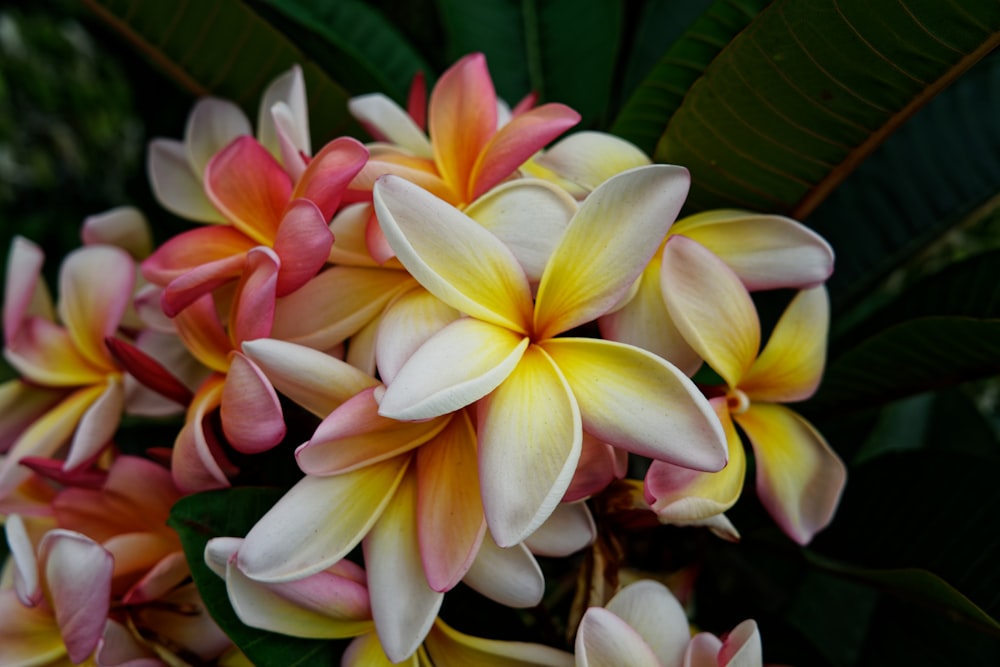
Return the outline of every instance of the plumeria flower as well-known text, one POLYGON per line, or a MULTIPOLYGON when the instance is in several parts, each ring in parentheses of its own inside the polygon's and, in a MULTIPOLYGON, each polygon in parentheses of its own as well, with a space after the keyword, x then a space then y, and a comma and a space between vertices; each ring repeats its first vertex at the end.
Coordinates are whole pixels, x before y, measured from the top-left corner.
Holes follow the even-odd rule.
POLYGON ((130 301, 136 274, 135 263, 124 251, 111 246, 97 245, 77 249, 68 255, 59 269, 59 305, 53 309, 40 275, 42 251, 24 238, 17 238, 11 250, 4 307, 5 358, 28 384, 6 385, 15 402, 25 401, 16 414, 5 417, 5 427, 20 433, 0 467, 0 496, 6 495, 31 473, 18 462, 28 456, 50 457, 70 440, 65 466, 69 471, 90 462, 111 440, 125 407, 123 370, 110 353, 104 339, 115 336, 130 301), (34 417, 30 425, 25 425, 24 418, 34 417))
POLYGON ((591 607, 585 613, 578 628, 575 649, 577 667, 718 667, 760 667, 762 663, 761 641, 756 623, 752 620, 743 621, 722 639, 710 633, 700 632, 692 636, 684 610, 668 588, 655 581, 640 580, 621 589, 604 607, 591 607))
MULTIPOLYGON (((550 103, 517 113, 506 124, 498 111, 497 97, 482 53, 475 53, 462 58, 442 75, 432 91, 427 115, 428 134, 414 121, 413 117, 384 95, 374 94, 353 98, 349 105, 352 114, 376 136, 389 142, 370 146, 372 157, 352 185, 352 189, 362 194, 370 193, 378 176, 391 173, 401 176, 460 208, 465 207, 511 176, 536 152, 580 120, 579 114, 562 104, 550 103)), ((369 216, 365 236, 371 255, 381 263, 392 257, 392 248, 388 246, 376 221, 369 216)))
POLYGON ((445 594, 461 580, 483 594, 510 606, 532 606, 540 601, 545 582, 530 550, 547 555, 566 555, 584 547, 594 536, 594 524, 583 504, 563 506, 529 543, 501 550, 486 531, 476 467, 476 434, 467 409, 421 422, 401 422, 380 416, 373 395, 379 383, 344 363, 313 350, 271 339, 244 343, 244 350, 291 399, 312 410, 342 400, 333 387, 367 386, 330 412, 309 442, 297 450, 298 463, 306 474, 250 531, 235 563, 244 575, 264 583, 297 581, 332 567, 362 542, 367 567, 373 617, 385 651, 397 661, 411 654, 427 634, 445 594), (317 518, 316 507, 332 513, 329 520, 317 518), (323 531, 314 530, 318 520, 325 526, 323 531), (313 378, 307 385, 300 378, 313 378))
POLYGON ((625 172, 604 183, 579 208, 545 264, 534 303, 526 272, 505 243, 454 207, 398 177, 386 176, 375 187, 375 203, 381 225, 399 260, 428 291, 467 316, 446 326, 417 349, 393 378, 380 401, 382 416, 403 420, 430 419, 476 403, 480 479, 487 523, 500 546, 521 543, 547 518, 566 491, 579 461, 584 430, 599 440, 636 453, 703 470, 718 470, 725 464, 724 437, 710 406, 694 385, 671 364, 638 348, 610 341, 559 335, 595 320, 620 301, 659 244, 684 199, 689 182, 688 172, 680 167, 657 165, 625 172))
POLYGON ((776 325, 765 348, 758 354, 761 336, 759 320, 748 291, 738 275, 704 246, 682 235, 670 238, 663 253, 670 289, 664 293, 686 342, 726 381, 720 395, 711 400, 726 430, 729 449, 729 467, 716 474, 697 473, 661 462, 653 463, 645 480, 653 508, 663 516, 684 519, 702 519, 725 510, 735 502, 741 492, 746 467, 745 456, 734 422, 747 435, 755 454, 758 497, 785 532, 796 541, 804 545, 831 520, 845 482, 846 467, 811 424, 780 403, 801 401, 815 393, 824 368, 829 309, 825 288, 820 286, 798 292, 776 325))

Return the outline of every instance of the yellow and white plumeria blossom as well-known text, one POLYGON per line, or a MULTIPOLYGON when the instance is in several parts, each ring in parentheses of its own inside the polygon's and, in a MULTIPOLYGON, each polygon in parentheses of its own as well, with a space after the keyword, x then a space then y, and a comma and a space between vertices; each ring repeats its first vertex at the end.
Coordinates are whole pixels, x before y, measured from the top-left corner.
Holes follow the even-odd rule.
POLYGON ((711 401, 724 425, 729 445, 729 467, 717 474, 694 473, 657 461, 652 465, 645 481, 654 511, 671 520, 697 520, 722 512, 734 503, 741 493, 746 465, 744 451, 734 423, 747 435, 755 454, 758 497, 789 537, 804 545, 831 520, 847 477, 844 464, 812 425, 780 403, 803 401, 815 392, 823 373, 829 315, 828 297, 823 285, 802 291, 791 301, 760 354, 760 323, 750 295, 739 276, 711 251, 685 236, 669 238, 664 251, 664 264, 670 289, 664 293, 671 312, 686 341, 725 380, 724 394, 711 401))
POLYGON ((549 516, 567 489, 579 460, 584 430, 606 443, 643 455, 702 470, 719 470, 726 464, 724 434, 708 402, 684 374, 658 356, 628 345, 595 339, 557 336, 596 319, 620 301, 655 252, 686 197, 690 179, 686 168, 654 164, 619 174, 598 187, 580 206, 544 267, 534 304, 528 278, 511 250, 498 238, 453 206, 399 177, 385 176, 375 185, 374 200, 379 221, 398 259, 429 292, 466 315, 431 337, 405 363, 380 399, 380 415, 402 420, 430 419, 478 402, 479 472, 487 522, 499 545, 508 547, 524 540, 549 516))
POLYGON ((585 612, 578 629, 575 649, 576 667, 737 667, 760 667, 762 663, 761 639, 754 620, 743 621, 722 640, 710 633, 701 632, 691 636, 686 616, 679 602, 665 586, 652 580, 641 580, 624 587, 603 607, 592 607, 585 612))

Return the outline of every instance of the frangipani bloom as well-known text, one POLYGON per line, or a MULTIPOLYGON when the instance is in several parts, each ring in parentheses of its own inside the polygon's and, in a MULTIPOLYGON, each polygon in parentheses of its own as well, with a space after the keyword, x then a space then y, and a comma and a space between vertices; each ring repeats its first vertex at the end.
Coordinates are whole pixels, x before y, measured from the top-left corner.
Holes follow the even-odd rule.
POLYGON ((6 390, 25 400, 21 417, 33 415, 36 419, 28 426, 16 415, 4 415, 5 427, 20 432, 0 467, 0 497, 6 495, 31 473, 18 462, 27 456, 52 457, 67 441, 71 441, 64 465, 68 471, 88 463, 108 444, 118 426, 125 403, 122 369, 108 350, 104 339, 115 336, 131 299, 136 273, 134 261, 121 249, 102 245, 88 246, 71 252, 60 267, 58 308, 53 309, 40 275, 42 251, 24 238, 16 238, 11 251, 4 307, 5 358, 27 383, 43 390, 35 389, 26 384, 8 385, 6 390))
MULTIPOLYGON (((539 602, 545 585, 540 569, 525 544, 501 550, 486 532, 476 467, 476 437, 469 411, 462 410, 422 422, 400 422, 380 416, 373 395, 379 384, 342 362, 310 349, 269 339, 244 343, 244 349, 292 399, 315 411, 324 402, 337 403, 332 387, 364 384, 368 387, 336 407, 318 428, 311 441, 297 450, 299 465, 307 474, 250 530, 234 564, 243 575, 268 584, 300 581, 334 566, 361 542, 364 548, 373 617, 386 654, 399 661, 411 654, 428 633, 446 592, 461 580, 493 599, 512 606, 532 606, 539 602), (310 388, 297 378, 309 378, 310 388)), ((567 505, 556 512, 531 545, 547 555, 565 555, 583 548, 593 537, 594 526, 584 505, 567 505)))
POLYGON ((651 467, 645 480, 653 509, 670 519, 702 519, 725 510, 735 502, 741 492, 746 465, 743 449, 733 423, 739 425, 750 441, 755 454, 758 497, 789 537, 804 545, 831 520, 846 479, 845 466, 813 426, 780 403, 801 401, 815 393, 824 367, 829 310, 825 287, 819 286, 799 292, 776 325, 765 348, 758 354, 761 336, 759 320, 749 293, 737 274, 709 250, 687 237, 670 237, 664 251, 664 264, 670 288, 664 295, 685 339, 725 381, 724 394, 711 400, 724 426, 729 444, 729 466, 716 474, 701 474, 656 461, 651 467))
POLYGON ((585 612, 577 632, 575 652, 577 667, 735 667, 760 667, 762 663, 761 640, 754 620, 743 621, 722 640, 710 633, 701 632, 691 636, 686 616, 679 602, 664 585, 650 580, 641 580, 623 588, 603 607, 592 607, 585 612))
POLYGON ((502 241, 454 207, 398 177, 386 176, 376 185, 374 199, 379 220, 398 259, 429 292, 467 316, 451 323, 420 346, 393 378, 380 402, 382 416, 403 420, 430 419, 476 403, 480 479, 487 523, 498 544, 509 547, 524 540, 548 517, 566 491, 579 461, 584 429, 599 440, 644 455, 703 470, 718 470, 725 464, 724 435, 708 403, 694 385, 671 364, 641 349, 610 341, 559 336, 602 315, 621 300, 660 243, 685 198, 690 176, 680 167, 656 165, 625 172, 604 183, 583 202, 546 263, 534 302, 525 270, 502 241))

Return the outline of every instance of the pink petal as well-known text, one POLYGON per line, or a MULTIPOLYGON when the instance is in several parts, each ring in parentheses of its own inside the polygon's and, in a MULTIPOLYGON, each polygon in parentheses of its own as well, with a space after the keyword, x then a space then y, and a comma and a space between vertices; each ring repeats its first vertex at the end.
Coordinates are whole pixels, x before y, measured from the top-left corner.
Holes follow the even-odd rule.
POLYGON ((288 208, 279 228, 274 244, 274 250, 281 259, 277 289, 278 297, 290 294, 304 285, 320 271, 327 261, 334 238, 319 209, 310 200, 295 200, 288 208))
POLYGON ((312 158, 291 195, 292 199, 304 198, 313 202, 318 207, 325 225, 331 220, 349 184, 365 165, 369 156, 368 150, 358 141, 349 137, 340 137, 327 144, 312 158))
POLYGON ((826 526, 833 517, 846 481, 846 468, 841 460, 812 425, 791 410, 777 404, 755 403, 744 413, 733 416, 753 444, 756 462, 758 495, 770 514, 788 535, 800 544, 807 544, 817 532, 826 526))
POLYGON ((98 667, 162 667, 162 663, 152 650, 134 636, 132 632, 114 620, 109 619, 94 657, 98 667))
POLYGON ((237 256, 242 256, 257 244, 244 233, 227 225, 198 228, 181 233, 168 240, 143 262, 141 268, 144 277, 151 282, 164 287, 185 274, 207 264, 211 264, 237 256))
POLYGON ((209 368, 223 374, 229 369, 229 354, 233 348, 232 342, 219 319, 214 300, 211 295, 207 294, 200 297, 189 306, 177 314, 174 320, 178 334, 191 354, 209 368))
POLYGON ((463 197, 463 202, 471 201, 471 186, 475 163, 497 129, 496 95, 483 54, 475 53, 464 57, 447 70, 439 79, 430 96, 429 111, 429 134, 438 170, 452 189, 463 197))
POLYGON ((100 214, 92 215, 84 219, 81 233, 83 241, 86 245, 102 244, 115 246, 127 251, 134 260, 140 261, 149 256, 153 249, 152 233, 148 222, 140 210, 129 206, 120 206, 100 214))
POLYGON ((421 559, 428 583, 433 590, 444 592, 456 586, 470 567, 485 533, 485 523, 477 471, 476 433, 467 412, 463 410, 453 415, 445 428, 430 441, 419 448, 416 455, 418 533, 421 559))
POLYGON ((254 454, 268 450, 278 444, 284 437, 286 429, 280 402, 275 391, 261 370, 249 359, 240 353, 234 353, 221 395, 221 423, 227 439, 234 448, 243 453, 254 454))
POLYGON ((60 272, 59 315, 77 348, 90 362, 99 367, 106 367, 112 364, 103 340, 115 333, 130 302, 135 281, 136 267, 130 256, 120 249, 110 246, 86 246, 72 252, 64 259, 60 272))
POLYGON ((378 635, 387 656, 396 663, 414 653, 423 641, 436 617, 444 596, 428 586, 421 561, 417 531, 417 475, 411 471, 405 475, 390 503, 364 540, 363 545, 372 613, 378 635))
POLYGON ((237 279, 241 276, 246 266, 246 252, 219 259, 199 266, 172 280, 163 291, 160 305, 164 314, 172 319, 199 299, 208 296, 219 287, 237 279))
POLYGON ((211 159, 205 170, 205 187, 210 198, 215 205, 235 227, 260 244, 272 246, 285 208, 289 201, 292 191, 292 184, 288 175, 271 155, 252 137, 243 136, 236 139, 211 159))
POLYGON ((5 344, 9 346, 14 339, 25 319, 31 315, 36 315, 48 320, 54 320, 54 313, 48 292, 43 282, 39 280, 45 255, 37 245, 22 237, 16 235, 9 251, 3 306, 3 324, 5 344))
POLYGON ((96 648, 102 634, 110 607, 111 579, 114 562, 113 558, 102 546, 80 534, 63 530, 53 530, 46 534, 39 547, 40 559, 44 564, 45 576, 54 612, 70 658, 75 663, 84 662, 96 648))
POLYGON ((602 442, 585 432, 582 443, 581 456, 570 485, 561 502, 574 502, 598 493, 608 486, 614 479, 624 477, 627 467, 627 452, 602 442))
POLYGON ((515 117, 495 134, 479 155, 469 179, 468 196, 469 202, 476 199, 508 177, 533 155, 565 131, 579 122, 581 117, 578 113, 565 105, 552 103, 537 107, 515 117))
POLYGON ((193 397, 193 393, 188 388, 160 363, 137 347, 122 340, 109 338, 106 343, 115 360, 129 373, 147 387, 183 406, 187 405, 193 397))
POLYGON ((741 667, 745 665, 749 667, 762 664, 762 651, 761 640, 758 628, 754 620, 748 619, 736 626, 726 637, 718 656, 718 664, 722 667, 741 667))
POLYGON ((245 267, 236 291, 230 314, 230 338, 233 342, 233 347, 238 347, 243 341, 269 337, 274 317, 276 293, 281 265, 281 261, 275 252, 263 246, 258 246, 247 254, 245 267))
POLYGON ((213 375, 199 389, 189 407, 185 424, 178 435, 173 448, 170 468, 177 487, 186 493, 229 487, 228 475, 236 472, 223 453, 219 440, 214 431, 210 414, 220 405, 225 376, 213 375))
POLYGON ((190 570, 183 551, 178 550, 170 553, 158 561, 155 566, 147 571, 142 577, 122 598, 123 604, 140 604, 161 598, 185 581, 190 575, 190 570))
POLYGON ((582 426, 579 408, 566 379, 546 352, 534 345, 528 347, 516 367, 503 382, 478 404, 478 431, 480 446, 479 473, 487 522, 499 546, 511 546, 524 540, 549 517, 568 487, 579 459, 582 443, 582 426))
POLYGON ((426 79, 423 70, 416 72, 412 80, 407 100, 407 113, 413 120, 418 127, 423 131, 426 127, 427 102, 426 79))
POLYGON ((296 450, 296 457, 300 467, 307 475, 322 476, 340 474, 403 454, 425 443, 439 433, 448 424, 448 418, 443 418, 422 422, 402 422, 380 416, 374 394, 377 388, 373 387, 362 391, 339 406, 319 425, 310 441, 296 450))

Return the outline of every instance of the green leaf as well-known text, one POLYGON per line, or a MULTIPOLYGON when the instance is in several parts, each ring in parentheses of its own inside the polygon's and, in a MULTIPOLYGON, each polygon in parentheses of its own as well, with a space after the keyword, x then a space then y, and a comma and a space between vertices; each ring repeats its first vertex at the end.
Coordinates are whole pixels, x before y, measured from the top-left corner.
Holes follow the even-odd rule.
POLYGON ((927 317, 912 320, 892 326, 839 356, 829 365, 820 389, 805 407, 809 413, 839 414, 846 411, 876 407, 904 397, 1000 374, 1000 319, 981 319, 961 317, 927 317))
POLYGON ((359 0, 339 0, 333 3, 316 0, 251 0, 251 5, 256 8, 328 74, 353 94, 381 92, 404 104, 415 72, 424 71, 429 77, 431 69, 421 56, 383 15, 359 0))
POLYGON ((88 8, 176 82, 196 96, 215 95, 234 100, 255 120, 259 98, 271 80, 297 63, 302 66, 310 105, 310 128, 313 139, 318 145, 344 133, 361 136, 360 128, 347 112, 347 92, 311 61, 290 41, 244 4, 235 0, 213 0, 179 3, 168 0, 83 0, 88 8))
POLYGON ((904 120, 1000 43, 1000 5, 990 0, 963 3, 873 2, 866 0, 775 0, 723 49, 686 93, 653 154, 660 161, 683 164, 692 171, 693 184, 687 204, 694 209, 729 206, 806 216, 904 120))
POLYGON ((296 638, 245 626, 237 617, 230 604, 224 580, 211 571, 204 563, 204 548, 211 538, 222 536, 243 537, 283 494, 282 490, 254 487, 241 487, 200 493, 183 498, 174 505, 168 523, 181 537, 186 558, 191 567, 192 575, 207 607, 218 624, 255 665, 331 665, 339 663, 341 645, 328 641, 296 638))
POLYGON ((804 555, 807 561, 825 571, 868 586, 906 601, 923 606, 939 613, 960 619, 983 630, 1000 636, 1000 624, 964 595, 935 574, 918 568, 887 569, 860 568, 834 560, 804 549, 804 555))
POLYGON ((914 261, 918 253, 950 230, 983 220, 996 201, 992 200, 1000 189, 1000 125, 996 121, 1000 108, 1000 53, 994 53, 980 63, 911 118, 838 187, 805 221, 832 243, 837 252, 837 268, 829 284, 835 309, 839 311, 869 295, 873 286, 906 261, 914 261))
POLYGON ((577 110, 583 117, 580 127, 596 127, 605 124, 614 84, 614 78, 622 27, 622 3, 612 0, 589 1, 584 12, 577 0, 525 0, 519 3, 508 0, 485 0, 474 2, 462 0, 442 0, 439 4, 449 44, 448 52, 453 60, 471 52, 480 51, 485 54, 499 96, 513 105, 531 91, 538 93, 541 102, 561 102, 577 110))
POLYGON ((691 86, 703 75, 709 64, 751 21, 771 0, 716 0, 677 40, 664 41, 663 47, 669 47, 652 70, 630 97, 612 126, 611 131, 635 144, 648 154, 653 154, 658 142, 691 86))

